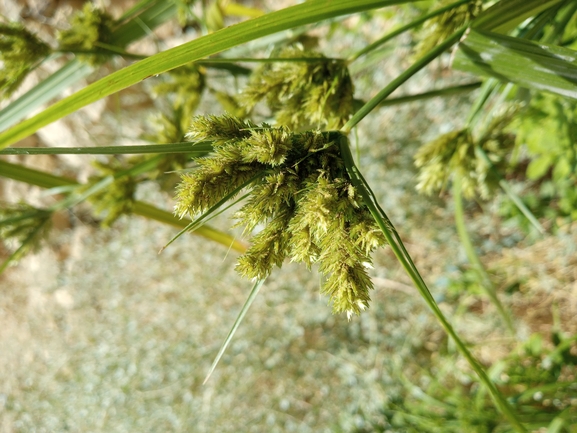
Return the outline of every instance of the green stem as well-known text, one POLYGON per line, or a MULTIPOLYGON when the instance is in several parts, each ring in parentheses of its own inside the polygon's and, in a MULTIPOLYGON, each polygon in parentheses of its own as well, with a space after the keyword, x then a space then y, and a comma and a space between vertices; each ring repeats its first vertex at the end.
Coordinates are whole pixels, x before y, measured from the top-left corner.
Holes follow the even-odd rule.
MULTIPOLYGON (((68 178, 56 176, 36 170, 0 160, 0 176, 45 188, 54 188, 79 184, 75 180, 68 178)), ((181 229, 187 226, 190 220, 177 218, 172 213, 162 210, 144 202, 139 201, 135 201, 132 213, 173 226, 181 229)), ((238 252, 243 253, 247 250, 247 246, 242 242, 231 236, 206 225, 193 232, 197 235, 207 238, 221 244, 238 252)))
POLYGON ((463 4, 470 2, 470 0, 460 0, 456 2, 425 15, 411 22, 392 31, 349 57, 347 61, 348 64, 352 63, 360 57, 372 51, 399 35, 417 26, 434 17, 442 14, 463 4))
POLYGON ((0 150, 0 155, 37 155, 42 154, 46 155, 63 154, 97 155, 112 154, 159 154, 182 153, 193 155, 203 156, 212 150, 212 144, 208 142, 201 142, 197 143, 187 142, 181 143, 158 144, 150 145, 109 146, 97 147, 77 147, 19 148, 16 147, 0 150))
POLYGON ((438 306, 410 256, 406 250, 402 241, 392 223, 378 204, 375 197, 368 184, 354 163, 347 139, 343 134, 339 142, 341 153, 349 176, 353 185, 357 188, 379 227, 383 233, 397 259, 401 264, 415 285, 417 289, 445 331, 454 341, 459 351, 479 377, 480 381, 487 387, 497 407, 517 432, 526 432, 513 410, 505 398, 490 379, 479 362, 471 353, 455 331, 438 306))
POLYGON ((464 26, 451 35, 447 39, 414 63, 408 69, 393 80, 354 114, 352 118, 341 128, 341 132, 346 134, 379 105, 392 93, 405 82, 459 40, 468 27, 464 26))
POLYGON ((480 88, 483 82, 475 82, 468 84, 460 85, 448 87, 436 90, 429 91, 418 94, 408 95, 395 98, 386 99, 379 104, 379 107, 391 106, 430 98, 442 96, 447 96, 459 93, 471 91, 480 88))
POLYGON ((461 244, 473 269, 477 272, 482 288, 495 306, 499 312, 505 324, 512 335, 516 335, 511 318, 511 315, 507 312, 497 296, 496 289, 490 277, 476 252, 466 227, 462 198, 461 181, 456 176, 453 180, 453 193, 455 212, 455 221, 461 244))
POLYGON ((500 178, 499 185, 511 200, 535 228, 542 234, 546 232, 541 224, 521 199, 512 189, 510 185, 494 167, 486 152, 479 146, 475 146, 475 151, 478 156, 482 158, 485 163, 489 166, 491 171, 500 178))

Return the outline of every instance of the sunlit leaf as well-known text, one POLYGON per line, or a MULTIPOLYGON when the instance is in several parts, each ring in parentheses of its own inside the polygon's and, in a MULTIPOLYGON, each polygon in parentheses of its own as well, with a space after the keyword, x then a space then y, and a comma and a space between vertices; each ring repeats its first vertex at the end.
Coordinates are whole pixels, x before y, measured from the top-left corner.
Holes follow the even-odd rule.
POLYGON ((333 0, 329 3, 325 0, 313 0, 234 25, 147 58, 109 75, 60 101, 33 117, 0 134, 0 150, 32 134, 39 129, 89 104, 137 83, 147 78, 223 51, 258 38, 289 29, 352 13, 409 2, 411 0, 333 0))
POLYGON ((577 51, 557 46, 537 43, 521 39, 478 30, 471 30, 460 44, 454 63, 455 68, 465 71, 493 77, 505 82, 512 82, 527 88, 551 92, 577 99, 577 51))

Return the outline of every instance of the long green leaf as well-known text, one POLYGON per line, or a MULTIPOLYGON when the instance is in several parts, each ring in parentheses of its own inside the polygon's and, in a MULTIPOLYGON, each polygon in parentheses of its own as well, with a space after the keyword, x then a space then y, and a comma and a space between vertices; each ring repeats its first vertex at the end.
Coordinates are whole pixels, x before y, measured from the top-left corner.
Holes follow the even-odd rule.
MULTIPOLYGON (((0 159, 0 173, 4 177, 45 188, 55 188, 73 185, 78 185, 74 179, 56 176, 33 169, 21 166, 4 161, 0 159)), ((182 228, 186 227, 190 220, 177 218, 171 213, 146 203, 140 201, 136 201, 133 206, 132 213, 167 224, 177 228, 182 228)), ((247 245, 228 234, 215 229, 206 225, 204 225, 194 232, 198 235, 219 243, 238 252, 243 253, 247 250, 247 245)))
POLYGON ((497 309, 512 336, 514 336, 515 332, 510 312, 505 309, 498 296, 495 286, 486 269, 480 260, 467 229, 465 221, 465 216, 463 203, 461 181, 457 175, 453 180, 453 193, 455 222, 458 234, 462 245, 470 264, 477 274, 482 289, 497 309))
POLYGON ((420 25, 426 21, 436 16, 440 15, 465 3, 471 0, 458 0, 457 2, 447 5, 428 14, 423 15, 417 19, 392 31, 393 32, 388 33, 374 42, 355 53, 348 58, 348 63, 351 63, 360 57, 376 49, 397 36, 420 25))
POLYGON ((460 43, 457 55, 454 63, 454 67, 461 70, 493 77, 505 82, 513 82, 523 87, 550 92, 577 99, 577 51, 553 45, 540 44, 522 39, 502 35, 495 33, 474 30, 469 32, 466 38, 460 43))
POLYGON ((108 146, 98 147, 43 147, 25 148, 15 147, 1 150, 0 155, 37 155, 41 154, 45 155, 64 154, 97 155, 111 154, 115 155, 122 154, 158 154, 181 153, 189 154, 195 156, 202 156, 212 151, 212 144, 209 142, 200 142, 196 143, 190 142, 183 142, 181 143, 176 143, 145 145, 108 146))
POLYGON ((229 333, 225 339, 217 355, 215 358, 203 383, 204 384, 207 382, 214 371, 226 349, 230 343, 236 331, 240 325, 246 314, 256 297, 265 280, 266 279, 262 279, 256 281, 251 291, 231 329, 229 333))
POLYGON ((362 106, 348 121, 340 130, 346 134, 379 105, 391 94, 405 82, 458 41, 466 29, 463 27, 455 32, 439 45, 419 59, 381 90, 371 99, 362 106))
POLYGON ((137 83, 149 77, 220 52, 252 40, 284 30, 316 22, 334 17, 386 6, 409 2, 411 0, 331 0, 313 0, 231 26, 147 58, 112 74, 90 85, 76 93, 56 103, 37 115, 0 134, 0 150, 32 134, 42 127, 51 123, 93 102, 137 83))
POLYGON ((521 433, 526 431, 513 410, 503 395, 490 379, 480 363, 471 353, 442 312, 405 247, 401 238, 392 223, 378 203, 374 194, 353 160, 349 146, 348 139, 343 135, 339 141, 339 148, 348 174, 352 183, 359 193, 386 239, 397 259, 403 267, 419 292, 445 331, 454 341, 459 351, 466 359, 481 381, 488 389, 497 407, 507 419, 515 430, 521 433))
MULTIPOLYGON (((37 108, 63 93, 63 91, 78 81, 87 76, 94 70, 92 66, 76 59, 73 59, 57 71, 39 83, 34 87, 0 111, 0 131, 4 131, 24 118, 37 108)), ((113 31, 112 38, 116 46, 123 47, 134 41, 147 35, 155 28, 175 15, 177 9, 173 3, 162 0, 142 2, 120 19, 132 18, 132 20, 124 23, 113 31)))
POLYGON ((478 30, 487 30, 502 33, 512 29, 529 17, 535 16, 541 12, 556 5, 564 0, 501 0, 479 15, 473 22, 472 27, 478 30))

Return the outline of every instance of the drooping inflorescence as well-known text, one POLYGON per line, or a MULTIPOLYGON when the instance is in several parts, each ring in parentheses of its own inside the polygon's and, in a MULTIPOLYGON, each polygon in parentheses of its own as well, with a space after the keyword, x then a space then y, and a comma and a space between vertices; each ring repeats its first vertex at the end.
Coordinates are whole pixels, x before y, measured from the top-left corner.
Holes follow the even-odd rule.
POLYGON ((461 183, 464 198, 472 198, 477 195, 484 200, 490 198, 499 183, 499 178, 497 174, 505 171, 508 164, 508 156, 515 145, 516 135, 506 130, 513 118, 519 107, 513 106, 494 117, 485 129, 484 133, 477 137, 469 128, 448 132, 421 146, 415 156, 415 165, 420 169, 418 178, 417 191, 428 194, 441 191, 446 187, 451 178, 458 177, 461 183))
POLYGON ((266 63, 255 71, 239 99, 244 106, 251 109, 259 102, 264 100, 272 111, 278 124, 284 125, 294 130, 301 129, 340 129, 353 113, 353 85, 345 62, 339 59, 330 59, 317 52, 306 50, 296 46, 282 48, 275 57, 288 60, 266 63))
POLYGON ((182 175, 182 181, 177 190, 176 214, 182 217, 188 214, 194 216, 207 211, 225 198, 230 198, 242 188, 250 191, 244 205, 235 215, 237 225, 244 226, 247 233, 263 226, 253 237, 251 247, 239 258, 237 269, 243 276, 259 279, 267 277, 275 266, 280 267, 286 258, 303 263, 308 267, 318 263, 319 271, 326 277, 321 291, 329 295, 335 312, 358 313, 368 306, 372 284, 367 272, 371 251, 385 243, 384 237, 376 225, 369 211, 349 179, 337 145, 339 133, 314 131, 295 133, 284 127, 273 128, 266 124, 260 126, 229 116, 194 117, 189 135, 192 140, 213 140, 214 152, 198 161, 198 169, 182 175))
POLYGON ((82 10, 74 14, 70 20, 70 28, 62 31, 58 33, 59 46, 59 50, 81 53, 84 51, 88 54, 80 54, 79 58, 93 65, 97 65, 105 62, 111 56, 107 46, 113 42, 113 29, 115 22, 109 14, 89 2, 85 4, 82 10))
POLYGON ((39 62, 43 60, 51 51, 50 46, 28 31, 21 23, 10 23, 8 24, 0 23, 0 61, 3 65, 0 69, 0 97, 8 97, 15 91, 25 78, 39 62))

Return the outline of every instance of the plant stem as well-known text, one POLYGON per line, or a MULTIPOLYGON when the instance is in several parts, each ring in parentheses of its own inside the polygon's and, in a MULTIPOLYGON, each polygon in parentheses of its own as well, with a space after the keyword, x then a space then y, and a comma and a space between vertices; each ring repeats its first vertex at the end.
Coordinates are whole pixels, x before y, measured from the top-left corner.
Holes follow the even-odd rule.
POLYGON ((465 31, 467 27, 465 26, 455 32, 444 41, 413 64, 404 72, 394 79, 360 109, 352 117, 341 129, 344 134, 348 134, 352 128, 356 125, 379 105, 392 93, 405 82, 459 40, 465 31))
POLYGON ((471 91, 479 88, 482 84, 480 81, 468 84, 460 85, 448 87, 416 94, 403 96, 395 98, 386 99, 379 104, 380 107, 390 106, 425 99, 442 96, 447 96, 459 93, 471 91))
POLYGON ((486 153, 480 146, 476 146, 475 151, 489 166, 492 172, 498 175, 499 179, 499 185, 511 200, 535 228, 542 234, 546 232, 544 228, 518 195, 514 192, 508 182, 503 178, 501 174, 496 171, 491 161, 486 153))
POLYGON ((198 143, 186 142, 180 143, 157 144, 149 145, 136 145, 114 146, 92 147, 41 147, 27 148, 13 147, 0 150, 0 155, 34 155, 43 154, 47 155, 60 154, 102 155, 107 154, 160 154, 179 153, 204 155, 212 150, 212 144, 208 142, 200 142, 198 143))
POLYGON ((453 179, 453 195, 455 211, 455 221, 459 237, 468 259, 472 267, 476 271, 480 281, 480 285, 497 309, 509 331, 515 336, 515 331, 512 323, 511 316, 504 308, 497 295, 495 287, 490 277, 476 252, 466 227, 465 221, 460 178, 458 176, 453 179))
POLYGON ((520 422, 505 398, 490 379, 479 362, 471 353, 455 331, 438 306, 406 249, 394 226, 378 203, 368 184, 354 163, 347 139, 343 134, 339 141, 340 150, 349 176, 353 184, 358 190, 382 232, 387 240, 397 259, 401 264, 423 298, 445 331, 454 341, 459 351, 465 358, 479 377, 480 381, 487 387, 497 407, 518 433, 527 432, 520 422))
MULTIPOLYGON (((75 180, 68 178, 56 176, 36 170, 0 160, 0 172, 3 177, 23 182, 45 188, 55 188, 65 186, 78 185, 75 180)), ((186 227, 191 220, 177 218, 173 214, 141 201, 134 201, 133 213, 141 216, 180 228, 186 227)), ((204 225, 195 231, 196 234, 221 244, 238 252, 243 253, 248 249, 247 245, 226 233, 217 230, 211 227, 204 225)))

